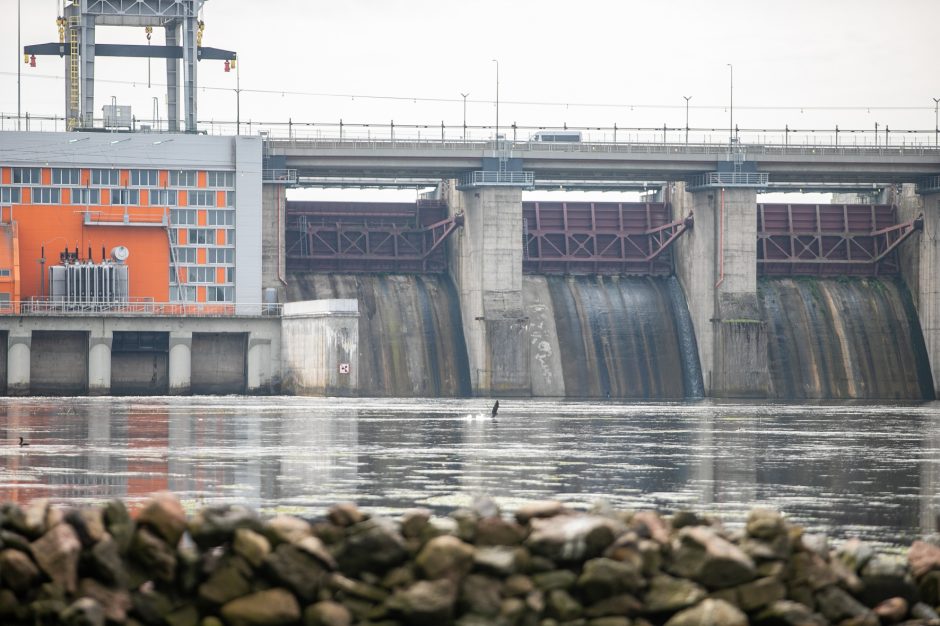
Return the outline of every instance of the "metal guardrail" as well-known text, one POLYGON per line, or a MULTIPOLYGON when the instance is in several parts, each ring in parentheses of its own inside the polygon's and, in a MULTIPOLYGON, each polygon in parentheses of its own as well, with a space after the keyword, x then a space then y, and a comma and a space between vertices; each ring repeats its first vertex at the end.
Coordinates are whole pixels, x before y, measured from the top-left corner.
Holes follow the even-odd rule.
POLYGON ((463 173, 459 179, 458 188, 466 188, 484 186, 507 186, 529 188, 534 187, 534 173, 525 171, 486 171, 482 170, 463 173))
POLYGON ((710 172, 693 177, 690 181, 689 189, 716 187, 767 187, 769 180, 769 174, 765 172, 710 172))
POLYGON ((917 184, 917 192, 920 194, 931 194, 940 193, 940 176, 929 176, 917 184))
POLYGON ((298 179, 297 169, 264 169, 262 173, 262 183, 269 183, 296 184, 298 179))
POLYGON ((283 306, 279 303, 221 303, 217 302, 205 303, 156 302, 146 298, 133 298, 125 302, 87 302, 54 300, 47 298, 37 298, 28 300, 14 301, 0 305, 0 316, 9 315, 34 315, 38 316, 87 315, 114 317, 129 316, 188 317, 238 317, 281 316, 283 306))

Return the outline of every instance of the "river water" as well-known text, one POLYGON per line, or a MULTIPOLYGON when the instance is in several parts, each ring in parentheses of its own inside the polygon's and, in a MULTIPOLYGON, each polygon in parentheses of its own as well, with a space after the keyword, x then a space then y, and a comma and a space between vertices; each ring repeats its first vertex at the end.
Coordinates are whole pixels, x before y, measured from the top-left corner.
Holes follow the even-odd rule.
POLYGON ((856 535, 882 544, 901 545, 935 529, 940 497, 940 402, 905 405, 805 405, 700 402, 655 404, 504 399, 496 419, 490 419, 490 402, 484 399, 359 399, 227 396, 174 398, 60 398, 0 399, 0 498, 24 503, 38 497, 65 503, 93 503, 119 496, 135 504, 159 489, 176 492, 190 511, 209 504, 240 503, 260 510, 314 516, 338 501, 353 501, 374 514, 395 514, 418 505, 444 514, 487 493, 509 511, 525 500, 556 498, 585 509, 602 500, 617 508, 689 509, 718 516, 730 526, 741 525, 749 509, 758 505, 779 508, 793 521, 838 539, 856 535), (31 445, 19 448, 16 437, 23 436, 31 445))

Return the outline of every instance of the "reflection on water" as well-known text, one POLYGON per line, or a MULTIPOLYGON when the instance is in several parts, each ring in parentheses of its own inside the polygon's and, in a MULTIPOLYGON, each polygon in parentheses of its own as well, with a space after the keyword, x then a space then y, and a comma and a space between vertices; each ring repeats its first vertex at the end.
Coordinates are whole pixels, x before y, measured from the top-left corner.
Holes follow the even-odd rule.
POLYGON ((375 513, 394 513, 419 505, 445 513, 483 493, 493 495, 510 511, 522 500, 557 498, 582 508, 604 499, 619 508, 693 508, 739 524, 754 505, 776 506, 798 523, 839 536, 857 535, 890 543, 904 543, 934 528, 940 482, 940 403, 905 406, 827 406, 714 403, 639 404, 502 401, 498 420, 490 420, 487 400, 199 397, 195 398, 146 398, 0 399, 0 498, 25 502, 38 497, 75 502, 95 502, 118 496, 136 502, 157 490, 174 490, 190 508, 227 501, 269 510, 314 516, 338 501, 352 500, 375 513), (15 445, 20 434, 32 443, 27 449, 15 445))

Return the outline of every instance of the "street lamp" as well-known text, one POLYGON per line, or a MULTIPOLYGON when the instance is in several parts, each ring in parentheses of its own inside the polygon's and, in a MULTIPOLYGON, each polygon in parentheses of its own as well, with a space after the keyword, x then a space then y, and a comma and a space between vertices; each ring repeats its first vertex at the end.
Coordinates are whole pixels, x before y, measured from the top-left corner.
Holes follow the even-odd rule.
POLYGON ((495 125, 496 137, 497 143, 499 139, 499 63, 497 59, 491 59, 496 65, 496 98, 495 102, 496 104, 496 123, 495 125))
POLYGON ((463 100, 463 140, 466 141, 466 99, 471 94, 467 93, 461 93, 463 100))
POLYGON ((689 102, 693 96, 683 96, 686 102, 686 112, 685 135, 685 143, 688 144, 689 120, 689 102))
POLYGON ((940 140, 940 134, 937 132, 940 131, 940 124, 938 124, 938 105, 940 105, 940 98, 931 98, 935 103, 935 146, 940 145, 937 140, 940 140))
POLYGON ((730 111, 729 134, 729 146, 733 145, 734 139, 733 109, 733 65, 729 63, 727 65, 730 69, 730 106, 729 111, 730 111))

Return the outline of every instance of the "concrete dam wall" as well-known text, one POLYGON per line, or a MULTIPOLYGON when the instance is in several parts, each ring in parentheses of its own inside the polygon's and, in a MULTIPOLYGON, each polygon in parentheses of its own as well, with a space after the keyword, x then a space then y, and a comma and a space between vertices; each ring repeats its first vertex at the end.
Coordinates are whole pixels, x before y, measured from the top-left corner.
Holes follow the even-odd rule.
POLYGON ((762 278, 757 286, 768 333, 768 360, 774 396, 787 399, 934 399, 932 377, 920 324, 908 289, 899 278, 762 278))

